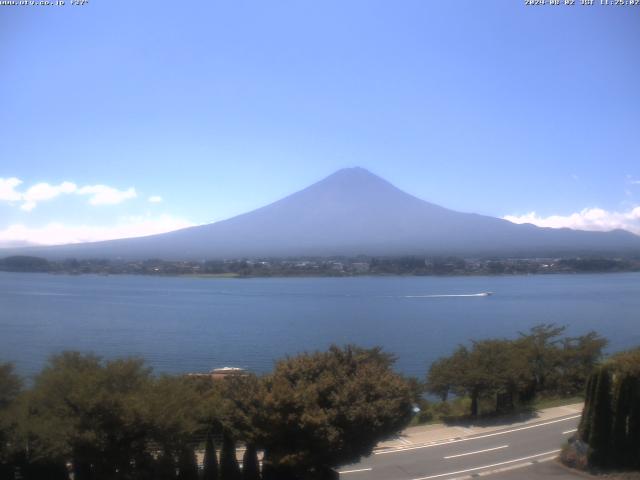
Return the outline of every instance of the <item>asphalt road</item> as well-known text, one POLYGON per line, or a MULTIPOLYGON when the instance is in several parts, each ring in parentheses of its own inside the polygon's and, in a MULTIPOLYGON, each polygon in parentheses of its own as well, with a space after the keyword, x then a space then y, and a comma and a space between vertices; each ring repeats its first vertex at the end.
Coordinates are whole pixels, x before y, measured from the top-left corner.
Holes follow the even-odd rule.
POLYGON ((571 415, 543 422, 508 428, 490 433, 461 438, 437 444, 404 446, 395 449, 378 451, 359 463, 339 468, 340 478, 344 480, 443 480, 496 473, 521 465, 534 463, 557 456, 561 447, 575 430, 580 415, 571 415))

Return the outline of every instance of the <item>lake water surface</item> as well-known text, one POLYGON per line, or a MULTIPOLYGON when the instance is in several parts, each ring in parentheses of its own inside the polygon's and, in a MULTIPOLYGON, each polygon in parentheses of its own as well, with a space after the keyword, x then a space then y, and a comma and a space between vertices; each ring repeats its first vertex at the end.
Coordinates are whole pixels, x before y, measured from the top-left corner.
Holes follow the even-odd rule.
POLYGON ((512 337, 538 323, 553 322, 567 326, 569 335, 578 335, 594 329, 610 340, 609 351, 640 345, 640 273, 577 275, 552 275, 493 277, 395 277, 239 279, 125 276, 78 276, 0 273, 0 361, 13 361, 22 375, 31 375, 40 369, 49 355, 67 349, 91 351, 109 358, 136 354, 145 358, 157 371, 173 373, 203 371, 222 366, 241 366, 260 373, 271 370, 275 359, 306 350, 324 349, 332 343, 354 343, 364 346, 380 345, 398 356, 397 370, 423 378, 429 362, 452 351, 458 343, 489 337, 512 337), (438 295, 466 295, 490 291, 495 293, 486 297, 438 295))

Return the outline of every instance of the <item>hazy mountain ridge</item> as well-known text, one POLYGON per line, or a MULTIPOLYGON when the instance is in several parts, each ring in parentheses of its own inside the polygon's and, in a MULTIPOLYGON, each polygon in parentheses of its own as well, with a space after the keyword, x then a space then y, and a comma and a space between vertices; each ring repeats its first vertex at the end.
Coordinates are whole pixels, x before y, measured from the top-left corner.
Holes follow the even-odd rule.
POLYGON ((626 231, 596 232, 542 228, 527 224, 519 225, 493 217, 453 211, 417 198, 402 191, 383 179, 361 168, 350 168, 341 170, 318 182, 269 205, 223 221, 147 237, 60 246, 0 250, 0 256, 17 253, 48 257, 109 258, 142 259, 146 258, 183 259, 351 255, 396 255, 415 254, 500 255, 523 256, 575 254, 586 252, 614 254, 640 252, 640 237, 626 231))

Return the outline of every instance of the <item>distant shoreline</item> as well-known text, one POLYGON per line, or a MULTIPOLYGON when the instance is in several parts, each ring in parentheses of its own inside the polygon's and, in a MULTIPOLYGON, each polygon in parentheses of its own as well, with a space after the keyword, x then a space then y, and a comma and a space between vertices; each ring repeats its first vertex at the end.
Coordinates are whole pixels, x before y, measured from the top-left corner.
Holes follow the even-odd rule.
POLYGON ((63 274, 76 275, 81 274, 114 275, 126 274, 156 276, 183 276, 203 278, 257 278, 324 277, 389 276, 433 276, 440 277, 551 274, 562 273, 603 273, 640 271, 640 258, 575 257, 563 258, 474 258, 409 256, 391 257, 367 257, 297 258, 280 259, 276 258, 185 261, 175 261, 152 259, 132 261, 99 259, 80 260, 76 259, 54 260, 29 256, 13 256, 0 259, 0 271, 63 274))
POLYGON ((0 274, 5 273, 30 274, 45 274, 53 276, 64 276, 73 277, 82 276, 105 277, 116 277, 125 276, 155 278, 186 278, 207 280, 230 279, 281 279, 285 278, 300 279, 339 278, 414 278, 418 277, 441 278, 453 278, 486 277, 499 278, 537 276, 576 275, 601 275, 627 273, 640 273, 640 270, 598 271, 574 271, 527 273, 485 273, 463 274, 370 274, 331 275, 315 274, 261 275, 219 274, 174 274, 164 273, 160 274, 140 273, 128 273, 128 272, 105 274, 90 272, 83 273, 73 272, 49 272, 0 270, 0 274))

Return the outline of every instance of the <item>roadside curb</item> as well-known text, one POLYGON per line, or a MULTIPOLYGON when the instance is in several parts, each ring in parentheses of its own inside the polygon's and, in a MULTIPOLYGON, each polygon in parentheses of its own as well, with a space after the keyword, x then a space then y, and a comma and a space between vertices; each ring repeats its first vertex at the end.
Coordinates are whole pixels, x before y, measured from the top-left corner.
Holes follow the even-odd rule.
MULTIPOLYGON (((476 437, 477 436, 481 437, 484 435, 492 436, 498 434, 503 430, 507 430, 511 427, 505 426, 506 427, 498 428, 484 432, 478 432, 470 433, 467 435, 458 435, 454 437, 449 437, 433 441, 407 444, 400 446, 376 446, 373 450, 372 454, 382 454, 396 451, 417 449, 457 442, 476 437)), ((517 430, 531 428, 537 425, 543 425, 547 423, 554 423, 566 418, 568 419, 579 414, 569 415, 565 415, 544 419, 540 419, 540 421, 525 423, 522 426, 514 428, 517 430)))
POLYGON ((558 460, 558 465, 564 470, 572 474, 580 476, 584 478, 586 478, 593 479, 599 477, 596 475, 594 475, 582 470, 575 469, 568 466, 558 460))
POLYGON ((446 480, 464 480, 476 478, 484 476, 491 475, 504 472, 518 469, 537 464, 554 460, 558 457, 555 455, 520 463, 505 467, 489 470, 484 471, 464 476, 451 478, 446 480))
MULTIPOLYGON (((407 448, 415 448, 426 447, 434 445, 446 444, 449 443, 462 440, 462 439, 471 437, 478 434, 471 434, 466 436, 462 436, 452 437, 440 440, 436 440, 428 442, 418 443, 406 445, 407 448)), ((385 452, 390 451, 394 451, 400 449, 397 447, 374 447, 374 453, 385 452)))

